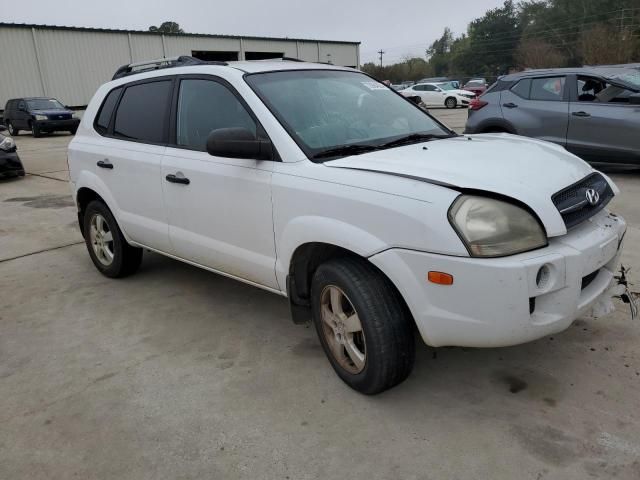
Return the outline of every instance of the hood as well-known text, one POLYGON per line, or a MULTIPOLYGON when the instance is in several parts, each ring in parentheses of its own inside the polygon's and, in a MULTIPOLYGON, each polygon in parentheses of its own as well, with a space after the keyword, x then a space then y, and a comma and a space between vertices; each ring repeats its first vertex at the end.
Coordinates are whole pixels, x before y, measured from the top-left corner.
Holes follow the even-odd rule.
POLYGON ((479 190, 491 192, 516 199, 527 205, 538 215, 550 237, 565 234, 567 229, 551 198, 554 193, 584 178, 594 171, 588 164, 554 144, 508 134, 484 134, 473 136, 462 136, 368 153, 325 162, 327 167, 362 170, 412 178, 459 190, 479 190))
POLYGON ((73 113, 72 111, 64 109, 40 109, 36 110, 31 110, 32 115, 33 114, 46 115, 68 115, 73 113))

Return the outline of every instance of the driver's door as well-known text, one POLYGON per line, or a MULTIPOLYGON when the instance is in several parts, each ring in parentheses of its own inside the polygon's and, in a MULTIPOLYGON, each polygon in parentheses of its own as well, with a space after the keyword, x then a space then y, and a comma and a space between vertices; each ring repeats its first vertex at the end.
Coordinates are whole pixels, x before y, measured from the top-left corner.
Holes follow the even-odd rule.
POLYGON ((168 147, 162 163, 162 181, 172 252, 175 256, 260 285, 278 289, 275 273, 275 246, 273 230, 271 192, 272 161, 215 157, 206 153, 206 139, 212 130, 222 128, 243 127, 255 134, 261 128, 245 106, 226 83, 213 77, 184 76, 179 81, 177 106, 174 119, 173 145, 168 147))

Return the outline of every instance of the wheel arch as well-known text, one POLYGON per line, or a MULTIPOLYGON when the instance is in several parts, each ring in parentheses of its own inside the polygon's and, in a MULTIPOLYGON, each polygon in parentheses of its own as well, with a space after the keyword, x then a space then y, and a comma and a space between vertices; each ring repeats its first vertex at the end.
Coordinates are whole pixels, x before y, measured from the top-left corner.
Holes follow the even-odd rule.
POLYGON ((118 219, 119 210, 117 204, 102 181, 95 174, 85 171, 80 173, 79 177, 75 183, 76 186, 81 185, 74 193, 74 198, 77 209, 78 220, 81 232, 84 236, 83 218, 86 207, 92 200, 99 200, 103 202, 112 213, 125 239, 130 243, 130 238, 124 230, 121 223, 118 219))
POLYGON ((483 122, 475 129, 475 133, 487 133, 504 132, 513 134, 517 134, 516 128, 509 122, 505 120, 501 119, 492 119, 492 120, 483 122))
POLYGON ((291 257, 286 282, 287 296, 289 300, 290 309, 293 322, 299 324, 308 322, 311 318, 311 309, 310 298, 312 278, 317 268, 325 262, 341 258, 355 258, 367 263, 388 281, 396 291, 410 315, 410 310, 400 291, 388 275, 366 257, 344 247, 335 244, 322 242, 308 242, 297 246, 291 257))

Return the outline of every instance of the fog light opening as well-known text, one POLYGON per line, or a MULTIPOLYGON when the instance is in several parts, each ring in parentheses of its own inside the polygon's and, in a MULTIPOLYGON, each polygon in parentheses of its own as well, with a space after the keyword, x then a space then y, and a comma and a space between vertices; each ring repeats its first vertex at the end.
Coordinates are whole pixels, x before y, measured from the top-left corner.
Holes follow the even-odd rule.
POLYGON ((536 284, 537 288, 541 290, 545 289, 548 285, 550 281, 551 275, 551 269, 550 265, 546 264, 539 269, 536 275, 536 284))

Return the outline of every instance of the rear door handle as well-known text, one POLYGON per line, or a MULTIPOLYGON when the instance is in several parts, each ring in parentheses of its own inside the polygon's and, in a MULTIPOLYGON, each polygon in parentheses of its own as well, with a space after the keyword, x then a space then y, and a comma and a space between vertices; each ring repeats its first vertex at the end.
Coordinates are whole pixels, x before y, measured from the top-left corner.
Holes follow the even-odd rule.
POLYGON ((517 108, 518 106, 518 105, 511 102, 510 102, 502 104, 504 107, 512 109, 513 108, 517 108))
POLYGON ((188 185, 190 184, 190 180, 184 176, 181 172, 177 172, 176 174, 169 174, 165 177, 168 182, 173 183, 179 184, 188 185))
POLYGON ((109 169, 113 169, 115 167, 110 162, 108 159, 104 159, 97 162, 97 166, 101 168, 109 169))
POLYGON ((583 111, 579 111, 577 112, 572 112, 573 117, 574 116, 581 117, 588 117, 592 116, 588 113, 583 111))

